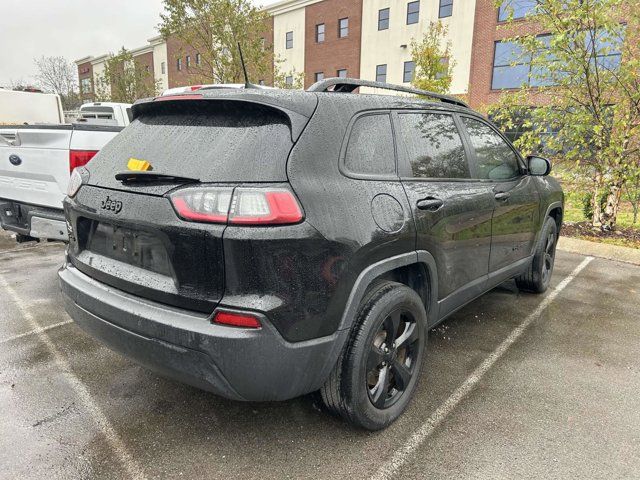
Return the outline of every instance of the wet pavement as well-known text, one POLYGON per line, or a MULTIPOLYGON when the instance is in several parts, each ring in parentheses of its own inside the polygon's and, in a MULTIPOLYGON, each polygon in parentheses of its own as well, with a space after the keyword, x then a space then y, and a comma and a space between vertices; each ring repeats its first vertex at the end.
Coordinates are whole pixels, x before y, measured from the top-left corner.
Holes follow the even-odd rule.
POLYGON ((552 288, 545 296, 521 294, 510 281, 467 306, 431 333, 425 370, 416 397, 405 415, 385 432, 361 432, 319 410, 310 396, 280 403, 237 403, 160 377, 106 349, 72 324, 63 309, 56 274, 64 250, 60 244, 23 245, 18 248, 4 237, 0 244, 0 478, 209 478, 213 479, 326 478, 639 478, 640 470, 640 267, 559 251, 552 288))

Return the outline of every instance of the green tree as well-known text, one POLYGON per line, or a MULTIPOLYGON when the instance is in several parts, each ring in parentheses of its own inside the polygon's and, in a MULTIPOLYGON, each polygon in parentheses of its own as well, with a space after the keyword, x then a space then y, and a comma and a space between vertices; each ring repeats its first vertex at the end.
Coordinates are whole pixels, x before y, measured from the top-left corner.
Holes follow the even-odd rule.
POLYGON ((277 88, 286 89, 297 89, 299 90, 304 89, 304 82, 305 76, 304 72, 298 72, 294 69, 290 71, 282 71, 280 67, 282 60, 276 60, 274 67, 273 86, 277 88))
POLYGON ((512 64, 530 65, 528 79, 519 91, 504 93, 498 103, 489 108, 490 115, 506 129, 516 128, 525 132, 515 142, 524 153, 543 153, 564 164, 566 169, 589 180, 593 202, 592 224, 605 229, 615 229, 623 189, 639 168, 640 102, 640 60, 636 35, 640 26, 640 15, 636 0, 538 0, 532 19, 546 36, 526 36, 508 39, 519 46, 520 52, 511 59, 512 64), (599 200, 604 193, 606 200, 603 208, 599 200))
POLYGON ((141 98, 151 97, 158 94, 160 86, 149 69, 137 62, 130 52, 123 48, 118 54, 109 56, 105 63, 104 71, 96 78, 96 98, 101 101, 132 103, 141 98))
POLYGON ((411 44, 411 55, 416 67, 412 84, 417 88, 438 93, 448 93, 451 83, 454 63, 451 57, 451 42, 447 38, 448 29, 445 25, 439 22, 431 22, 426 32, 420 41, 413 40, 411 44))
POLYGON ((256 8, 250 0, 163 0, 164 11, 161 15, 160 33, 166 38, 174 36, 187 48, 200 54, 200 63, 195 62, 185 71, 193 77, 193 83, 244 83, 244 77, 237 45, 241 44, 244 58, 251 81, 256 82, 270 78, 273 72, 273 58, 272 47, 266 43, 264 34, 267 30, 269 15, 263 10, 256 8))

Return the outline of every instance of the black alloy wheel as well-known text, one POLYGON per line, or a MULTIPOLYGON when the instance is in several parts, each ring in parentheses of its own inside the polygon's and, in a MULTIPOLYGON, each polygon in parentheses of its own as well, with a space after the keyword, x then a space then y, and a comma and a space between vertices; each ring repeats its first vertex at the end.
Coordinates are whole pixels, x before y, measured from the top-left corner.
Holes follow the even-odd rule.
POLYGON ((362 300, 348 341, 335 367, 320 392, 324 404, 330 411, 343 417, 353 424, 369 430, 379 430, 388 426, 405 411, 415 392, 424 362, 428 333, 427 313, 422 297, 407 285, 388 280, 378 282, 370 287, 362 300))
POLYGON ((382 323, 371 344, 367 360, 366 384, 370 401, 376 408, 385 409, 395 404, 404 393, 409 385, 414 374, 420 331, 417 323, 410 310, 396 309, 390 313, 382 323))

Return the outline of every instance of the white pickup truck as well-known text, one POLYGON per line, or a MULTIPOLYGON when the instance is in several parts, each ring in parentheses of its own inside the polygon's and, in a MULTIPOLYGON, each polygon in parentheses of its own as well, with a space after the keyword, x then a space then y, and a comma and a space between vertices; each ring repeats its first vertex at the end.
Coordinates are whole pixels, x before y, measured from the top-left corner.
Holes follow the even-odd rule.
POLYGON ((81 107, 77 123, 58 125, 0 125, 0 222, 3 229, 15 232, 18 242, 44 239, 67 240, 67 233, 62 204, 72 169, 85 164, 130 122, 130 105, 111 103, 89 103, 81 107))

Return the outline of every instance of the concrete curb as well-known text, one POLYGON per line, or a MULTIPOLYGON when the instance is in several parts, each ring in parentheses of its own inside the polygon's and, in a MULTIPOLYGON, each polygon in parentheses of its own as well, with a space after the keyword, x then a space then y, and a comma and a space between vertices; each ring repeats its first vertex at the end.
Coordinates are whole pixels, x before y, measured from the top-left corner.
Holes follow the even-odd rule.
POLYGON ((558 249, 563 251, 613 260, 632 264, 636 265, 640 265, 640 249, 613 245, 588 241, 575 238, 561 236, 558 245, 558 249))

